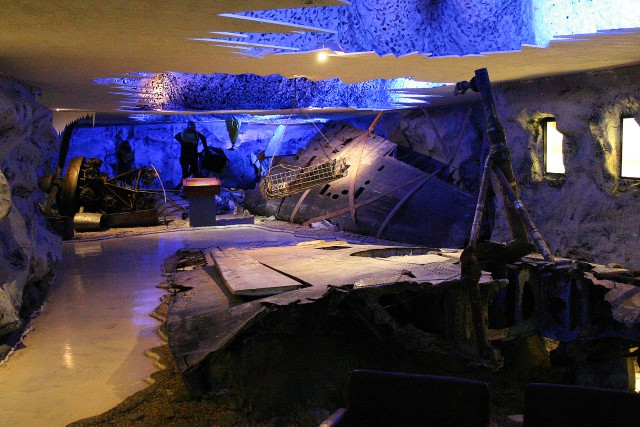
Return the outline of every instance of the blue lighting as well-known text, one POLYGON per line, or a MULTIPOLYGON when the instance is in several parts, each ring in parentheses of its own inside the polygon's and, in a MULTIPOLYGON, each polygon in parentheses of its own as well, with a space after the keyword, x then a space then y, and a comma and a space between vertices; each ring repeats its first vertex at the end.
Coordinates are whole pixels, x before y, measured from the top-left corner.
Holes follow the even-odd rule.
POLYGON ((545 46, 556 36, 579 34, 590 34, 602 30, 640 27, 640 6, 637 1, 619 0, 532 0, 533 14, 532 18, 535 34, 535 41, 537 45, 545 46))
POLYGON ((297 48, 303 51, 313 50, 322 43, 339 42, 347 52, 373 51, 380 55, 392 54, 401 55, 415 51, 439 56, 452 54, 463 55, 484 52, 518 50, 523 43, 544 46, 556 36, 593 33, 603 30, 640 27, 640 7, 635 0, 476 0, 471 7, 467 1, 449 0, 437 2, 425 2, 421 0, 405 0, 385 1, 353 0, 350 5, 342 6, 272 10, 238 13, 227 16, 242 19, 265 20, 284 23, 293 22, 302 26, 319 27, 333 33, 247 33, 248 40, 255 43, 269 44, 269 48, 257 48, 244 53, 255 57, 278 52, 278 44, 282 49, 297 48), (395 17, 392 23, 390 16, 395 17))
POLYGON ((409 78, 381 79, 351 84, 345 84, 337 78, 315 82, 303 77, 288 79, 279 75, 261 76, 251 74, 235 75, 218 74, 206 75, 179 73, 163 73, 139 78, 124 78, 102 79, 96 82, 107 86, 122 97, 122 110, 143 113, 156 111, 169 112, 198 112, 286 110, 313 108, 393 109, 411 99, 411 94, 403 91, 410 89, 432 88, 442 85, 415 81, 409 78))
MULTIPOLYGON (((640 27, 640 7, 635 0, 478 0, 473 2, 452 0, 426 2, 422 0, 352 0, 343 6, 315 7, 246 12, 224 15, 233 18, 286 25, 284 33, 235 33, 210 31, 217 37, 194 39, 194 43, 208 43, 226 47, 241 55, 255 56, 294 51, 302 53, 325 48, 341 53, 374 52, 380 55, 402 55, 415 52, 431 53, 433 57, 448 55, 467 55, 476 53, 519 50, 524 43, 545 46, 552 40, 566 35, 592 33, 602 30, 640 27)), ((381 79, 347 85, 336 79, 313 82, 303 77, 291 79, 278 75, 260 76, 251 74, 235 75, 216 74, 201 75, 170 72, 157 74, 138 72, 119 78, 96 79, 95 83, 108 86, 109 91, 121 97, 121 110, 145 115, 149 113, 196 112, 244 111, 249 112, 287 110, 302 108, 346 108, 376 110, 397 108, 428 103, 436 94, 426 91, 442 85, 402 78, 387 80, 381 79)))

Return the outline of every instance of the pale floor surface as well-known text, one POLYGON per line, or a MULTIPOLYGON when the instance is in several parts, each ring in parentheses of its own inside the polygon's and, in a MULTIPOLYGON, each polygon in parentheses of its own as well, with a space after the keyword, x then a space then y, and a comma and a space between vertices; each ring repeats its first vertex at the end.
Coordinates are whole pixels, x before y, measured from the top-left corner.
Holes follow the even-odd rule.
POLYGON ((309 239, 287 232, 275 231, 252 226, 233 226, 184 230, 100 240, 64 242, 62 262, 58 269, 53 289, 40 316, 33 322, 33 330, 23 340, 24 348, 17 350, 4 366, 0 366, 0 426, 63 426, 72 421, 99 414, 113 407, 132 394, 146 386, 144 379, 154 371, 153 360, 143 355, 145 350, 162 344, 156 332, 159 323, 149 315, 158 304, 163 292, 155 287, 162 281, 161 266, 165 258, 182 248, 228 247, 236 245, 269 242, 274 245, 290 244, 309 239))

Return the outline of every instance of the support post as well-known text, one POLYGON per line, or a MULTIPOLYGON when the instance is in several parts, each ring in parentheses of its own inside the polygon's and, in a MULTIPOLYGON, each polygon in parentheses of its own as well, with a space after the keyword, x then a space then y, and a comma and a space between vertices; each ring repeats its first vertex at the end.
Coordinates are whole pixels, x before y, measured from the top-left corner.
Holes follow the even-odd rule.
POLYGON ((461 263, 461 278, 466 284, 468 291, 474 328, 477 351, 480 358, 486 359, 490 357, 491 353, 491 347, 488 337, 488 327, 485 317, 483 313, 482 300, 479 283, 481 276, 481 270, 476 256, 474 247, 469 246, 462 251, 460 259, 461 263))
MULTIPOLYGON (((475 71, 475 85, 477 89, 481 94, 483 101, 485 114, 487 121, 487 135, 491 151, 494 154, 492 158, 493 168, 498 168, 502 171, 508 182, 508 187, 518 196, 517 185, 512 167, 510 151, 507 145, 504 130, 497 116, 495 105, 491 90, 491 85, 487 69, 483 68, 475 71)), ((501 188, 502 197, 504 201, 505 211, 513 240, 527 242, 527 235, 523 221, 515 208, 509 201, 509 197, 506 192, 506 188, 501 188)), ((471 84, 473 89, 474 84, 473 79, 471 84)))
POLYGON ((478 197, 476 208, 473 221, 469 246, 475 248, 478 240, 484 211, 486 202, 486 196, 492 167, 491 160, 494 152, 490 152, 485 161, 478 197))
POLYGON ((519 199, 515 177, 512 166, 510 151, 507 145, 504 130, 498 118, 491 90, 491 85, 487 69, 483 68, 475 71, 475 77, 469 82, 464 81, 457 83, 454 94, 463 94, 469 89, 481 93, 487 124, 487 136, 490 147, 490 152, 485 162, 474 218, 469 244, 461 254, 461 261, 462 277, 467 283, 478 352, 481 357, 487 358, 492 348, 488 338, 488 329, 486 320, 483 314, 480 296, 479 279, 481 274, 475 250, 484 209, 490 174, 492 170, 499 181, 506 215, 512 238, 517 241, 524 242, 529 241, 526 229, 528 227, 530 236, 546 260, 553 263, 554 259, 544 240, 519 199))
POLYGON ((509 185, 508 181, 502 170, 496 167, 494 169, 494 173, 500 182, 502 187, 511 203, 509 205, 513 207, 519 213, 522 220, 527 226, 531 240, 543 256, 546 261, 555 262, 555 260, 544 239, 519 198, 509 185))

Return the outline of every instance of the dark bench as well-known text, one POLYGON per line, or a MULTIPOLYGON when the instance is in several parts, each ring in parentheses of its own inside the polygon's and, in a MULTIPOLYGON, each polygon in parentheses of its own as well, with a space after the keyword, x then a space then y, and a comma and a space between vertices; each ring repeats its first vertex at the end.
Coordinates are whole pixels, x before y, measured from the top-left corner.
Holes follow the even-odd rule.
POLYGON ((490 422, 490 411, 489 388, 487 383, 460 378, 366 370, 356 370, 350 373, 348 389, 348 408, 341 408, 320 425, 324 427, 335 426, 458 426, 488 426, 490 422))

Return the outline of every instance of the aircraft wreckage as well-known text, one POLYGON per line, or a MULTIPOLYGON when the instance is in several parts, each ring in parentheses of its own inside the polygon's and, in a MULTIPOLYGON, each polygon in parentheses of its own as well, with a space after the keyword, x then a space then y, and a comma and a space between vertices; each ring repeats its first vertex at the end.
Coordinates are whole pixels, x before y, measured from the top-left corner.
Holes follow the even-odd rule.
POLYGON ((280 410, 283 399, 292 406, 308 404, 332 408, 341 398, 350 370, 358 368, 405 371, 435 364, 455 372, 483 368, 494 371, 502 368, 503 359, 495 344, 533 335, 547 337, 559 342, 551 357, 574 365, 579 377, 589 378, 589 385, 622 389, 633 388, 633 372, 627 370, 630 352, 640 339, 640 289, 632 272, 565 259, 548 262, 536 254, 521 256, 531 248, 478 243, 478 260, 483 267, 477 280, 479 295, 472 293, 461 262, 462 250, 361 244, 342 241, 309 241, 295 246, 198 250, 180 253, 166 261, 165 270, 170 279, 163 285, 174 293, 166 322, 169 345, 190 394, 195 397, 231 391, 253 407, 267 411, 280 410), (472 308, 477 303, 483 322, 487 326, 486 337, 478 330, 472 308), (193 269, 194 257, 201 267, 193 269), (606 364, 606 374, 599 371, 606 364))
POLYGON ((326 163, 335 176, 305 190, 270 199, 268 192, 284 191, 307 179, 299 173, 313 172, 313 152, 299 155, 299 170, 281 186, 275 179, 262 184, 262 194, 246 202, 255 209, 291 221, 305 223, 322 218, 335 218, 343 229, 376 236, 394 228, 393 236, 424 233, 428 241, 465 245, 465 250, 419 246, 366 244, 356 241, 312 241, 285 247, 242 247, 179 252, 165 263, 166 286, 173 294, 166 321, 169 346, 192 397, 233 392, 255 411, 288 410, 296 406, 325 408, 338 406, 350 371, 360 368, 419 372, 426 366, 445 366, 456 373, 471 366, 498 371, 504 364, 497 343, 535 335, 554 340, 558 345, 551 353, 551 363, 572 364, 579 384, 619 389, 634 389, 632 362, 640 339, 640 273, 569 259, 555 259, 518 197, 503 130, 496 116, 486 70, 482 68, 470 82, 460 82, 455 89, 461 93, 469 89, 482 92, 491 149, 475 199, 435 179, 435 174, 400 166, 403 176, 385 175, 394 161, 388 141, 343 125, 336 125, 326 132, 332 154, 343 156, 349 150, 347 175, 338 163, 326 163), (498 181, 513 239, 511 244, 490 243, 481 239, 490 174, 498 181), (424 199, 437 204, 436 196, 464 207, 460 215, 441 219, 436 206, 424 208, 424 199), (416 195, 416 213, 426 209, 434 225, 424 228, 412 222, 411 203, 416 195), (339 204, 327 210, 327 199, 339 204), (433 189, 418 185, 429 181, 433 189))
POLYGON ((449 167, 423 155, 403 149, 392 142, 372 133, 375 121, 366 132, 345 123, 335 123, 328 126, 308 143, 306 148, 291 159, 279 159, 261 181, 259 187, 247 192, 243 205, 252 212, 265 216, 274 216, 280 220, 307 225, 318 221, 327 220, 341 230, 384 238, 392 235, 394 240, 434 246, 462 247, 469 235, 477 195, 461 184, 451 180, 449 167))

